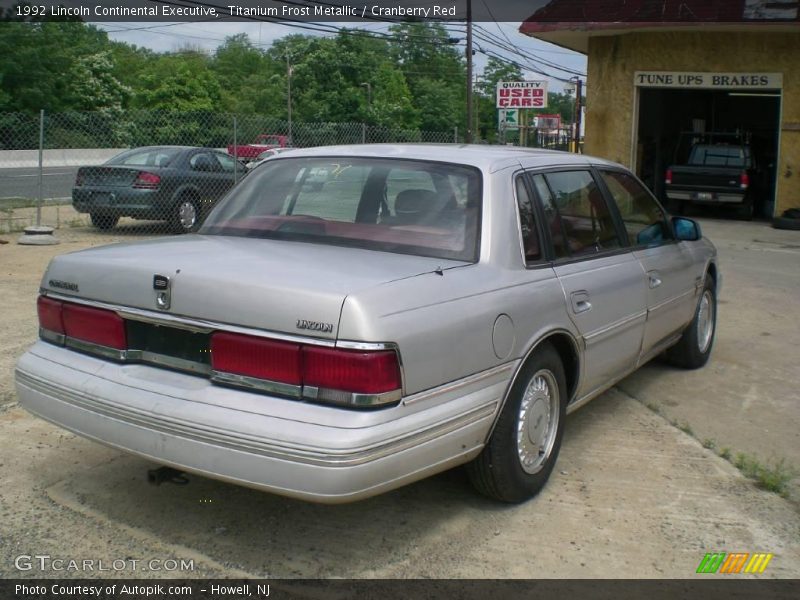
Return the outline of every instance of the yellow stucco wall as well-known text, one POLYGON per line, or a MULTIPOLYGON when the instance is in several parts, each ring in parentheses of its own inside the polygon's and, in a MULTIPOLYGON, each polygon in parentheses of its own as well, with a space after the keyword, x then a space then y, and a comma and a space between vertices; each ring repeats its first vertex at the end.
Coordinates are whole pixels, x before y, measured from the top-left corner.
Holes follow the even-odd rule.
POLYGON ((589 39, 587 90, 586 152, 622 163, 630 167, 633 135, 634 71, 762 72, 783 73, 783 94, 776 206, 777 214, 790 207, 800 207, 800 34, 774 32, 754 33, 732 32, 664 32, 660 33, 635 33, 618 36, 594 37, 589 39))

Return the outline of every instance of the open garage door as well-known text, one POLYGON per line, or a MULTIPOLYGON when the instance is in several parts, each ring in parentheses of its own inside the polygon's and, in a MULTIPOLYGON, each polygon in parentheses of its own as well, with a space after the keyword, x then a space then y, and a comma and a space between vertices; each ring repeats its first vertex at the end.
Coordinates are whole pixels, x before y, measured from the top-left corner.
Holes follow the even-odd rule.
MULTIPOLYGON (((648 87, 638 87, 638 121, 636 125, 635 152, 635 168, 638 175, 660 199, 664 200, 664 176, 669 165, 686 163, 693 142, 713 142, 746 143, 750 145, 755 162, 754 200, 757 217, 772 217, 774 212, 776 169, 778 162, 781 89, 751 90, 725 89, 683 89, 648 87)), ((718 214, 724 217, 729 212, 721 209, 718 214)))

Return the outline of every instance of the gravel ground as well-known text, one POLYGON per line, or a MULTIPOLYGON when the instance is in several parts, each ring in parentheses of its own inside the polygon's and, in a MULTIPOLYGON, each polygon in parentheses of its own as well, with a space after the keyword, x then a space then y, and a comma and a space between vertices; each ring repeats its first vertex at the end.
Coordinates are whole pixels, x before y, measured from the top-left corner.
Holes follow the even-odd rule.
MULTIPOLYGON (((17 234, 0 236, 0 270, 0 473, 0 577, 244 577, 598 577, 691 578, 706 551, 774 552, 766 577, 800 578, 800 514, 796 480, 787 499, 759 488, 700 441, 767 461, 784 458, 788 467, 800 466, 798 375, 795 365, 800 330, 796 317, 800 312, 800 234, 776 231, 763 224, 702 221, 706 232, 719 246, 724 277, 718 339, 710 365, 690 374, 654 362, 568 418, 565 442, 553 478, 538 498, 519 506, 498 505, 474 495, 460 469, 360 503, 341 506, 317 506, 193 476, 188 486, 147 486, 144 475, 151 464, 74 436, 30 415, 16 405, 12 365, 37 334, 34 300, 41 275, 52 255, 112 241, 111 236, 76 226, 59 230, 60 246, 27 247, 15 245, 17 234), (116 563, 124 568, 99 573, 16 568, 15 557, 35 554, 116 563), (186 562, 187 570, 167 570, 170 559, 186 562), (691 436, 669 422, 679 422, 691 436)), ((141 230, 132 225, 121 238, 127 241, 140 237, 141 230)))

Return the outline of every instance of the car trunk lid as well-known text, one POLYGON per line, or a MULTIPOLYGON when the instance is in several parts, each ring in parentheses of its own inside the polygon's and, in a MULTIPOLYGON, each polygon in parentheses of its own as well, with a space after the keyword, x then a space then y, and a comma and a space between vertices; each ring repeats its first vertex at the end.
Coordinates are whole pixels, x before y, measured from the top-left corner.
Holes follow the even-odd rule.
POLYGON ((465 264, 455 261, 316 244, 219 236, 192 235, 153 240, 136 244, 118 244, 55 257, 44 275, 42 289, 119 306, 141 309, 167 315, 282 333, 336 339, 342 304, 348 294, 392 281, 465 264), (168 309, 158 309, 157 296, 166 290, 169 296, 168 309), (165 290, 156 280, 156 275, 168 279, 165 290))

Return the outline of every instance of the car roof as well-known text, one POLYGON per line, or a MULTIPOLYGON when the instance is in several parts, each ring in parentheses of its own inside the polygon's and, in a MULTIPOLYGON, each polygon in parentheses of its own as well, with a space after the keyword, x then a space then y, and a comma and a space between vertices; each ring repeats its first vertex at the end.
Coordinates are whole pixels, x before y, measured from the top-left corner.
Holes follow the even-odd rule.
POLYGON ((520 162, 529 167, 555 165, 564 165, 587 166, 591 164, 614 166, 618 164, 600 158, 560 151, 497 145, 455 144, 356 144, 295 149, 285 158, 342 156, 353 157, 399 158, 462 164, 476 167, 486 171, 492 172, 520 162))

